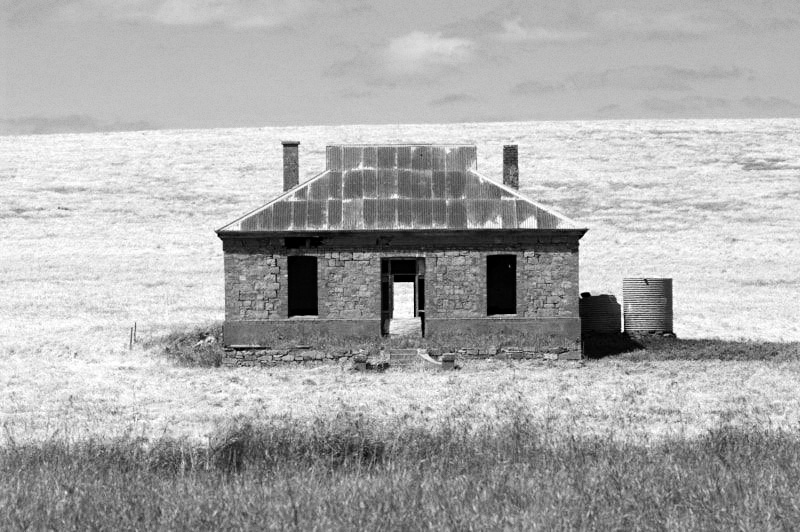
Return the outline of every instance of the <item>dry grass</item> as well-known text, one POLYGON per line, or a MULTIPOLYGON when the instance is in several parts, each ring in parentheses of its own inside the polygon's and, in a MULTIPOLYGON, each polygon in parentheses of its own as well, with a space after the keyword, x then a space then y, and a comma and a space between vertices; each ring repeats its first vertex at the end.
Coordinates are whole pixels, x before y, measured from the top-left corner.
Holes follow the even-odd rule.
POLYGON ((324 145, 336 142, 468 142, 478 144, 480 171, 497 179, 501 166, 501 143, 520 143, 522 189, 534 198, 584 222, 591 229, 582 242, 581 291, 621 294, 621 279, 627 276, 662 276, 675 278, 675 331, 682 337, 751 338, 765 340, 800 340, 800 298, 791 296, 800 289, 800 236, 800 204, 796 169, 800 164, 800 123, 796 120, 757 120, 753 121, 638 121, 277 128, 0 137, 0 179, 4 200, 0 206, 3 245, 0 249, 0 346, 58 345, 70 350, 121 348, 134 321, 161 333, 222 318, 223 289, 221 244, 212 231, 278 193, 281 185, 280 138, 301 138, 301 166, 306 177, 324 167, 324 145))
POLYGON ((668 436, 694 437, 721 424, 746 425, 756 421, 763 427, 797 430, 800 426, 800 360, 782 362, 699 360, 642 361, 606 359, 581 363, 506 362, 502 361, 465 362, 461 371, 444 373, 431 370, 390 370, 383 373, 355 374, 335 364, 314 367, 242 368, 197 368, 178 366, 154 350, 129 353, 90 357, 45 352, 34 371, 30 353, 7 354, 0 375, 0 401, 6 433, 0 439, 39 440, 61 433, 80 438, 92 435, 116 436, 131 432, 148 437, 166 435, 204 441, 218 423, 239 415, 258 420, 285 414, 302 421, 343 409, 385 420, 405 418, 426 427, 448 416, 464 416, 476 424, 491 423, 500 407, 521 397, 531 406, 535 420, 548 426, 554 433, 571 432, 606 435, 642 443, 668 436))
POLYGON ((18 444, 0 448, 0 524, 11 530, 465 530, 791 530, 800 518, 796 485, 800 477, 800 440, 796 435, 757 426, 742 430, 727 425, 696 439, 670 439, 650 445, 638 445, 572 432, 555 434, 531 417, 529 404, 516 402, 505 407, 491 425, 474 429, 464 415, 446 420, 434 427, 420 429, 402 418, 388 424, 346 411, 304 423, 287 417, 255 423, 242 419, 219 432, 208 446, 165 437, 148 444, 132 436, 106 441, 54 438, 37 445, 18 444))
POLYGON ((537 416, 555 428, 571 426, 590 433, 610 431, 639 440, 673 433, 698 434, 721 422, 760 418, 769 426, 798 428, 797 362, 637 361, 604 360, 580 365, 475 363, 454 374, 388 372, 382 375, 354 376, 335 367, 271 370, 180 368, 151 349, 127 350, 128 332, 135 320, 144 339, 221 321, 223 310, 222 251, 213 230, 278 193, 281 181, 280 138, 301 139, 301 166, 306 176, 322 168, 326 142, 471 142, 479 145, 479 171, 498 177, 502 143, 520 143, 522 190, 584 223, 591 229, 582 242, 581 291, 620 294, 624 276, 665 276, 675 278, 675 327, 679 337, 749 338, 759 340, 800 340, 799 244, 800 210, 796 170, 800 156, 800 123, 796 120, 755 121, 596 122, 280 128, 0 137, 0 222, 0 421, 16 439, 40 439, 57 432, 115 435, 127 431, 184 435, 201 440, 219 419, 239 414, 258 416, 287 413, 304 419, 341 404, 382 417, 411 416, 421 424, 469 405, 478 421, 489 418, 498 402, 520 393, 535 405, 537 416))

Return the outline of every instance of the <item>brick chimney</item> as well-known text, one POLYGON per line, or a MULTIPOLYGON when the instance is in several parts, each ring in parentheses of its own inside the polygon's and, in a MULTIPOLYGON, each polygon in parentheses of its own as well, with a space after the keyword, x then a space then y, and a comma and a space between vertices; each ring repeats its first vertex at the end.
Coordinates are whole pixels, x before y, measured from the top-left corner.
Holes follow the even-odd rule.
POLYGON ((299 141, 282 141, 283 149, 283 190, 286 191, 298 185, 299 181, 299 141))
POLYGON ((517 190, 519 187, 518 145, 503 145, 503 184, 517 190))

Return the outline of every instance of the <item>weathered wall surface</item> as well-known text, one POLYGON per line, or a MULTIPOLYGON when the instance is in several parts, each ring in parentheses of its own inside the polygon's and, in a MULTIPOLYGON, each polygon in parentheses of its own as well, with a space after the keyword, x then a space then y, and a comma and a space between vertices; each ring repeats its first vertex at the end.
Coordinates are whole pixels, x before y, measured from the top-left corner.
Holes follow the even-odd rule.
POLYGON ((537 246, 534 250, 524 252, 517 259, 518 299, 518 314, 525 317, 579 317, 579 284, 579 261, 577 243, 573 246, 568 242, 556 242, 537 246))
POLYGON ((285 251, 271 241, 238 240, 224 242, 225 299, 225 321, 266 320, 283 318, 287 317, 287 263, 285 251))
POLYGON ((426 317, 434 319, 475 318, 486 318, 486 256, 494 254, 516 254, 517 272, 517 318, 528 318, 578 317, 578 272, 579 266, 577 245, 565 242, 538 245, 534 250, 519 251, 512 249, 476 249, 452 251, 425 254, 426 262, 426 317))
POLYGON ((323 319, 380 319, 380 256, 374 253, 332 250, 317 253, 308 252, 318 257, 318 281, 319 317, 323 319))
POLYGON ((478 320, 487 324, 483 329, 518 330, 533 326, 535 320, 546 320, 542 330, 548 334, 572 336, 577 325, 579 337, 578 291, 578 237, 562 236, 510 239, 466 239, 434 240, 426 238, 395 240, 392 245, 386 245, 387 237, 340 236, 316 243, 316 247, 286 248, 283 238, 261 239, 233 239, 224 241, 226 293, 226 343, 264 343, 260 329, 266 327, 289 331, 292 327, 301 333, 316 328, 329 334, 341 329, 342 334, 369 335, 380 333, 380 282, 381 258, 425 257, 425 301, 426 323, 432 326, 431 331, 474 327, 478 320), (316 318, 288 317, 287 260, 288 255, 310 255, 318 258, 318 314, 316 318), (486 257, 493 254, 514 254, 517 258, 517 315, 486 316, 486 257))

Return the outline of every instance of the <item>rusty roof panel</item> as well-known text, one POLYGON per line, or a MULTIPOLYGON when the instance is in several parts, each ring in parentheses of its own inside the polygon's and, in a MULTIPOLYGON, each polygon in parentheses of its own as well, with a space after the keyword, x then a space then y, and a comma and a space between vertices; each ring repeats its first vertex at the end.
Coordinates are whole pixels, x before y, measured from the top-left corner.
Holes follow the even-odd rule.
POLYGON ((329 185, 327 181, 321 180, 315 180, 308 185, 308 200, 327 200, 329 195, 329 185))
POLYGON ((343 187, 342 198, 346 200, 359 198, 363 198, 364 194, 363 179, 363 171, 360 169, 353 169, 349 170, 346 170, 343 175, 343 187))
POLYGON ((474 176, 474 174, 466 174, 466 177, 464 191, 464 198, 473 198, 475 199, 484 197, 481 180, 474 176))
POLYGON ((349 169, 360 168, 363 162, 363 147, 359 146, 343 146, 343 165, 342 170, 344 171, 349 169))
POLYGON ((446 179, 446 197, 449 199, 460 199, 464 197, 467 178, 467 173, 455 171, 448 171, 446 179))
POLYGON ((431 201, 428 199, 412 199, 412 209, 413 221, 415 228, 428 228, 432 226, 432 220, 431 201))
POLYGON ((327 146, 326 151, 326 169, 333 171, 341 171, 343 167, 342 150, 343 152, 342 146, 327 146))
POLYGON ((516 202, 512 199, 504 199, 500 201, 500 205, 502 218, 502 227, 505 229, 512 229, 517 227, 516 202))
POLYGON ((292 225, 292 218, 293 206, 290 201, 276 203, 273 207, 273 226, 278 230, 288 230, 292 225))
POLYGON ((467 229, 468 227, 467 223, 468 219, 465 204, 460 201, 447 200, 447 227, 453 229, 467 229))
POLYGON ((325 231, 435 229, 467 230, 492 229, 576 229, 574 222, 531 201, 518 193, 477 173, 476 150, 474 146, 396 145, 375 146, 348 145, 344 146, 328 146, 326 150, 326 171, 285 193, 272 202, 221 229, 220 232, 325 231))
POLYGON ((333 228, 337 228, 342 226, 342 201, 339 199, 330 199, 327 206, 328 229, 333 228))
POLYGON ((425 170, 418 172, 412 172, 412 188, 411 186, 412 193, 411 197, 414 199, 429 198, 431 197, 431 188, 432 172, 429 170, 425 170))
POLYGON ((399 169, 412 169, 412 146, 397 146, 397 152, 396 167, 399 169))
POLYGON ((435 170, 432 172, 431 193, 431 197, 436 198, 446 198, 446 179, 447 175, 445 170, 435 170))
POLYGON ((347 230, 353 230, 364 229, 363 220, 363 199, 347 199, 342 202, 342 229, 347 230))
POLYGON ((432 170, 437 171, 445 171, 446 169, 447 148, 444 146, 432 146, 431 149, 432 170))
POLYGON ((477 148, 473 146, 461 146, 459 147, 447 147, 446 152, 446 170, 457 171, 477 170, 477 148))
POLYGON ((327 179, 323 179, 329 183, 329 198, 342 200, 342 176, 341 172, 333 171, 328 173, 327 179))
POLYGON ((377 146, 367 146, 363 148, 363 153, 362 166, 365 168, 377 168, 378 163, 377 160, 377 146))
POLYGON ((377 214, 378 200, 374 199, 364 199, 363 209, 364 221, 364 229, 377 229, 380 227, 377 221, 377 214))
POLYGON ((387 198, 396 197, 398 193, 398 170, 395 168, 377 168, 376 197, 381 198, 387 198))
POLYGON ((481 198, 494 200, 498 200, 506 197, 506 191, 489 183, 485 181, 479 181, 480 190, 479 194, 481 198))
POLYGON ((292 228, 299 228, 307 226, 307 203, 303 201, 295 201, 291 203, 293 207, 292 212, 292 228))
POLYGON ((397 199, 379 199, 377 202, 377 228, 393 228, 397 226, 397 199))
POLYGON ((363 188, 364 186, 363 195, 366 198, 377 198, 377 172, 375 168, 372 168, 365 168, 363 171, 363 188))
POLYGON ((412 206, 413 200, 408 198, 400 198, 395 201, 397 212, 397 228, 404 229, 413 229, 414 227, 413 213, 412 206))
POLYGON ((300 200, 306 200, 307 198, 308 188, 310 187, 297 187, 294 191, 293 196, 293 200, 297 201, 300 200))
POLYGON ((431 211, 432 215, 431 222, 433 228, 447 228, 447 201, 443 199, 434 199, 430 201, 431 205, 431 211))
POLYGON ((319 229, 327 227, 327 201, 313 200, 307 202, 307 226, 319 229))
POLYGON ((271 210, 263 210, 259 215, 256 221, 257 227, 261 227, 268 226, 272 225, 273 211, 271 210))
POLYGON ((431 147, 427 146, 419 146, 417 147, 413 147, 411 152, 412 158, 412 162, 411 166, 412 170, 421 171, 432 170, 432 158, 431 147))
POLYGON ((558 218, 553 215, 553 214, 542 209, 538 209, 536 213, 536 222, 537 228, 548 228, 556 226, 558 223, 558 218))
POLYGON ((398 170, 398 197, 403 198, 412 198, 413 194, 412 186, 413 176, 412 169, 402 168, 398 170))
POLYGON ((392 146, 379 146, 377 149, 377 169, 393 169, 397 167, 397 148, 392 146))
POLYGON ((534 229, 538 228, 536 216, 536 210, 535 206, 527 202, 521 201, 515 201, 516 206, 517 224, 519 228, 534 229))
POLYGON ((479 228, 500 228, 502 225, 500 217, 501 215, 499 202, 479 199, 464 200, 468 222, 468 227, 479 228))

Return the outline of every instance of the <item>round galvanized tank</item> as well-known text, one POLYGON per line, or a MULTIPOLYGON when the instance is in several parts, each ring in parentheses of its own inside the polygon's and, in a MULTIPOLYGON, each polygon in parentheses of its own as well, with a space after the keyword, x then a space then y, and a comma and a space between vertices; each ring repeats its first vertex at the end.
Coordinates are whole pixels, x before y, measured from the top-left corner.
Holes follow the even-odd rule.
POLYGON ((579 302, 579 315, 581 319, 581 331, 583 335, 592 333, 603 334, 616 334, 620 333, 621 327, 621 308, 614 295, 607 294, 593 295, 586 293, 582 293, 579 302))
POLYGON ((625 278, 623 282, 624 328, 626 332, 646 332, 673 333, 672 284, 672 278, 625 278))

